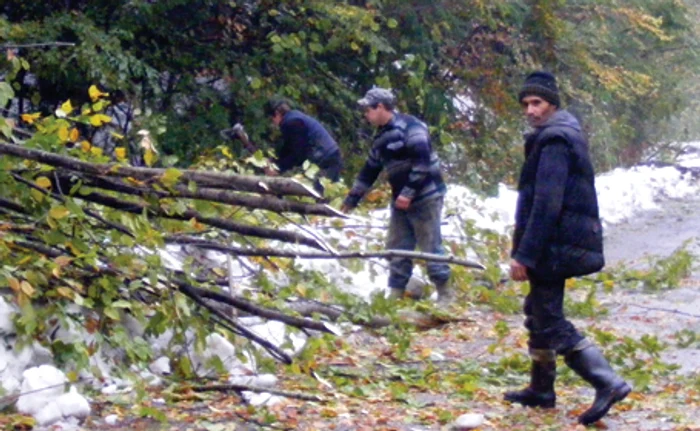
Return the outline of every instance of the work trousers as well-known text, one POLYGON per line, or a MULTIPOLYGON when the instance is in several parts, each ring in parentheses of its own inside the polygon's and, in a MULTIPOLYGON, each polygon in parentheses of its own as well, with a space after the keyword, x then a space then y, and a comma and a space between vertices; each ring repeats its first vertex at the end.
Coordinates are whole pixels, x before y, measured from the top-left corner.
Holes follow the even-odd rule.
MULTIPOLYGON (((399 210, 392 206, 386 247, 390 250, 406 250, 413 251, 417 246, 420 251, 429 253, 444 254, 444 250, 442 246, 441 225, 441 213, 443 205, 443 197, 439 196, 411 204, 407 210, 399 210)), ((407 258, 392 258, 390 263, 389 288, 405 289, 412 274, 413 266, 412 260, 407 258)), ((437 285, 446 283, 450 276, 450 267, 447 263, 427 262, 427 272, 431 282, 437 285)))

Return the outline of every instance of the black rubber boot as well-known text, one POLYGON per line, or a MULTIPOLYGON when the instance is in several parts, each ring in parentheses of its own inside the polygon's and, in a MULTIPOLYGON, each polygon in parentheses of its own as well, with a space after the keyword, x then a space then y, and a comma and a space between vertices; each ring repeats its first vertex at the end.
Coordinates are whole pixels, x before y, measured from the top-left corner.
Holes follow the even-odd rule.
POLYGON ((531 349, 530 354, 532 358, 531 375, 531 382, 529 386, 519 391, 509 391, 504 394, 504 400, 520 404, 529 407, 554 408, 556 403, 556 395, 554 389, 554 384, 556 377, 556 353, 552 350, 545 350, 531 349))
POLYGON ((631 391, 631 387, 615 373, 599 349, 585 340, 565 355, 565 362, 570 368, 595 388, 596 392, 594 401, 591 407, 579 416, 579 423, 586 425, 593 424, 605 416, 611 407, 616 403, 624 399, 631 391))

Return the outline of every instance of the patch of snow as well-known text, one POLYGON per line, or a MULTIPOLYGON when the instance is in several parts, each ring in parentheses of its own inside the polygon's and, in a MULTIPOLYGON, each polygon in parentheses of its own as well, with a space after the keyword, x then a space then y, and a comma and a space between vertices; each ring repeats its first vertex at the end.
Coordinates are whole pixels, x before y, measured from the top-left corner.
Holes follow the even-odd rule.
POLYGON ((85 418, 90 412, 89 402, 83 396, 78 393, 76 388, 72 385, 68 393, 64 393, 64 385, 68 380, 63 372, 50 365, 43 365, 24 370, 21 392, 16 404, 17 411, 34 417, 39 425, 45 426, 72 417, 80 419, 85 418))

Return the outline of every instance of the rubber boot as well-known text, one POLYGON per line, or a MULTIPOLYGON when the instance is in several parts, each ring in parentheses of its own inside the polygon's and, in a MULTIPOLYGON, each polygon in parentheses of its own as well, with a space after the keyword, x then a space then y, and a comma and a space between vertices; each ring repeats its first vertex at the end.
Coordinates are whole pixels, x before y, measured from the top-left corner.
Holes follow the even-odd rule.
POLYGON ((596 391, 594 402, 590 408, 578 417, 580 424, 588 425, 596 422, 606 415, 610 408, 616 403, 624 399, 631 391, 631 387, 615 373, 599 349, 593 345, 588 340, 584 340, 565 355, 565 361, 568 366, 586 381, 594 387, 596 391))
POLYGON ((554 389, 554 384, 556 377, 556 354, 554 350, 534 349, 530 349, 530 355, 532 359, 531 374, 531 381, 529 386, 519 391, 509 391, 504 394, 504 400, 520 404, 529 407, 554 408, 556 403, 556 395, 554 389))
POLYGON ((446 308, 453 304, 455 297, 454 290, 448 281, 440 283, 436 283, 436 290, 438 294, 437 305, 440 308, 446 308))

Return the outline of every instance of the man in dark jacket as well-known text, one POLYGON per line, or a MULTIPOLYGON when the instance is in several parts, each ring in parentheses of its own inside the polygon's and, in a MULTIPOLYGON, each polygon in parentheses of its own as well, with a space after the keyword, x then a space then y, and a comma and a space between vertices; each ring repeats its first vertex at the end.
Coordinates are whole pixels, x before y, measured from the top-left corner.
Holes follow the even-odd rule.
POLYGON ((560 100, 555 77, 548 72, 535 72, 528 76, 518 97, 528 121, 534 130, 526 136, 525 158, 518 184, 518 196, 510 273, 512 279, 518 281, 530 280, 530 291, 525 300, 525 325, 529 332, 529 348, 532 364, 530 385, 526 389, 505 393, 505 400, 533 407, 551 408, 555 406, 556 354, 563 355, 568 366, 596 389, 594 404, 578 418, 585 425, 595 423, 606 414, 612 405, 625 398, 631 390, 630 386, 614 372, 598 348, 582 336, 564 316, 563 307, 565 279, 595 272, 604 266, 602 232, 594 183, 594 171, 589 157, 588 144, 582 133, 579 123, 569 112, 559 109, 560 100))
MULTIPOLYGON (((314 189, 323 195, 323 188, 320 181, 320 177, 325 177, 334 182, 339 181, 342 164, 341 154, 337 143, 326 129, 315 119, 297 110, 292 109, 289 101, 281 98, 271 98, 265 106, 265 114, 281 130, 282 142, 276 149, 276 157, 273 161, 279 171, 269 166, 265 171, 266 175, 275 176, 301 166, 308 160, 318 166, 319 171, 314 182, 314 189)), ((247 135, 241 125, 237 124, 233 128, 223 131, 224 136, 236 135, 242 140, 247 149, 254 151, 255 147, 249 143, 247 135)))
MULTIPOLYGON (((382 170, 386 169, 392 190, 392 203, 387 245, 387 249, 414 250, 417 246, 424 252, 442 254, 441 213, 446 189, 440 169, 439 158, 432 148, 427 126, 415 117, 394 111, 395 98, 391 91, 381 88, 372 88, 358 102, 368 122, 378 128, 368 158, 343 204, 341 211, 348 212, 355 208, 373 184, 382 170)), ((405 258, 391 259, 389 281, 390 297, 395 298, 403 297, 413 269, 412 260, 405 258)), ((427 264, 428 277, 435 284, 438 294, 438 303, 442 306, 449 306, 454 296, 449 285, 450 269, 447 264, 431 262, 427 264)))

